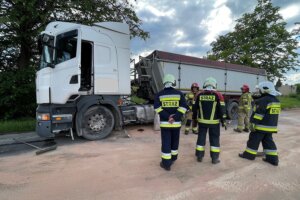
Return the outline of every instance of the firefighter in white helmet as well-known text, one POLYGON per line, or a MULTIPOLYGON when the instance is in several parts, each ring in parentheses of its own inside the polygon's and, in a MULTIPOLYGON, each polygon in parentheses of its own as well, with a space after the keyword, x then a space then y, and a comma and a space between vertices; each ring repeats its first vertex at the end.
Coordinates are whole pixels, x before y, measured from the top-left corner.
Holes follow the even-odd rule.
POLYGON ((261 94, 260 98, 256 100, 255 104, 255 108, 250 120, 250 130, 251 130, 245 151, 239 154, 240 157, 245 159, 254 160, 257 154, 260 142, 262 142, 263 150, 264 148, 265 157, 263 160, 273 165, 277 166, 279 162, 276 144, 275 143, 272 137, 273 133, 277 133, 278 118, 281 111, 281 106, 279 100, 275 97, 281 94, 275 90, 274 83, 267 81, 259 83, 258 87, 261 94))
POLYGON ((210 148, 210 154, 213 164, 216 164, 220 162, 219 158, 220 150, 220 121, 223 127, 225 124, 225 117, 226 119, 225 110, 225 106, 224 99, 221 93, 216 91, 217 87, 217 83, 215 79, 210 77, 205 80, 203 87, 203 91, 199 93, 195 101, 193 108, 193 119, 198 121, 198 127, 199 129, 198 134, 198 138, 196 146, 196 152, 195 152, 198 162, 202 162, 203 157, 205 152, 206 134, 208 129, 209 134, 210 148))
POLYGON ((179 140, 182 117, 186 112, 187 108, 186 101, 183 94, 179 91, 174 88, 176 84, 174 76, 170 74, 166 74, 163 79, 164 89, 157 94, 154 101, 154 107, 155 111, 159 114, 160 118, 161 138, 162 143, 161 150, 161 161, 160 166, 164 169, 168 171, 171 169, 171 165, 177 160, 178 152, 179 140))

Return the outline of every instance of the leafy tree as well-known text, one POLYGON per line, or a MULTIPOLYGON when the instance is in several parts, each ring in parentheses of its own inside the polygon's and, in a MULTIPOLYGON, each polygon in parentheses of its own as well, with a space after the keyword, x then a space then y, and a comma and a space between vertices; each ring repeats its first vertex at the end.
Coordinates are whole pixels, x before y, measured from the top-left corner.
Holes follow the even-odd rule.
POLYGON ((226 62, 251 66, 252 67, 261 68, 265 69, 270 80, 274 80, 275 77, 284 78, 285 73, 290 70, 296 70, 295 66, 299 65, 298 54, 296 53, 297 45, 297 41, 293 36, 294 33, 289 33, 285 28, 286 23, 279 13, 279 7, 274 7, 270 0, 258 0, 258 3, 253 12, 244 14, 240 19, 238 19, 233 32, 230 32, 223 36, 219 36, 216 41, 211 43, 212 51, 209 55, 209 58, 215 60, 222 60, 226 62))
MULTIPOLYGON (((140 37, 144 39, 149 38, 149 33, 141 30, 141 20, 137 17, 132 5, 126 0, 33 0, 1 0, 0 7, 0 76, 5 78, 0 80, 0 119, 5 116, 6 118, 23 116, 19 111, 29 104, 31 105, 30 111, 35 110, 35 100, 32 101, 32 97, 35 98, 34 79, 35 67, 39 58, 37 50, 37 37, 49 22, 54 21, 67 21, 80 23, 90 25, 96 22, 109 21, 126 22, 130 28, 131 37, 140 37), (20 80, 16 79, 16 77, 26 80, 26 84, 20 80), (9 103, 15 103, 14 107, 9 107, 9 103), (22 103, 16 98, 21 98, 22 103), (33 75, 28 73, 30 70, 33 75)), ((29 115, 33 112, 27 112, 29 115)))

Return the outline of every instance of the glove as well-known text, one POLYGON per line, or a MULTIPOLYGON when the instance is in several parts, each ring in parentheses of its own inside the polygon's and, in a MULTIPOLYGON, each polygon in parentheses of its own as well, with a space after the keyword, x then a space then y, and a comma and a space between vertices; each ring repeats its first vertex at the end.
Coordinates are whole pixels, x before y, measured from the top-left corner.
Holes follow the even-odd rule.
POLYGON ((254 123, 250 123, 249 128, 251 132, 255 132, 256 131, 255 128, 255 124, 254 123))

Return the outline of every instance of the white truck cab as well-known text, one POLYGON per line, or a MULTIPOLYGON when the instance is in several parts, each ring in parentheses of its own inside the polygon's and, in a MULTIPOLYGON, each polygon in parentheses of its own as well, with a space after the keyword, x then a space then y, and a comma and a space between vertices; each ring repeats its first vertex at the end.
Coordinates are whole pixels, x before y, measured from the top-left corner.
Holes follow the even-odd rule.
POLYGON ((106 22, 96 23, 91 26, 82 25, 74 23, 62 22, 51 22, 41 34, 39 38, 39 48, 41 55, 40 63, 36 78, 37 114, 37 122, 36 131, 40 136, 49 137, 53 137, 55 133, 75 127, 78 135, 83 136, 89 139, 100 139, 107 136, 113 128, 120 128, 122 125, 122 118, 118 106, 118 102, 120 95, 130 95, 130 56, 129 41, 130 43, 129 29, 127 24, 115 22, 106 22))

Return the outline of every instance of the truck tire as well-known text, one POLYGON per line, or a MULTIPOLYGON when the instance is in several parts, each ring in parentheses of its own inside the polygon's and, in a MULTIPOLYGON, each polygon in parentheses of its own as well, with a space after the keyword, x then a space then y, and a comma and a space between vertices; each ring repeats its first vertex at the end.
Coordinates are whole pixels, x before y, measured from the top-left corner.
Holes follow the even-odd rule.
POLYGON ((112 132, 114 125, 115 122, 114 117, 111 111, 107 108, 103 106, 93 106, 86 110, 86 111, 83 116, 82 131, 82 136, 87 139, 90 140, 97 140, 102 139, 106 137, 112 132))
POLYGON ((229 119, 234 120, 238 118, 238 103, 233 101, 232 101, 227 108, 227 112, 229 119))

